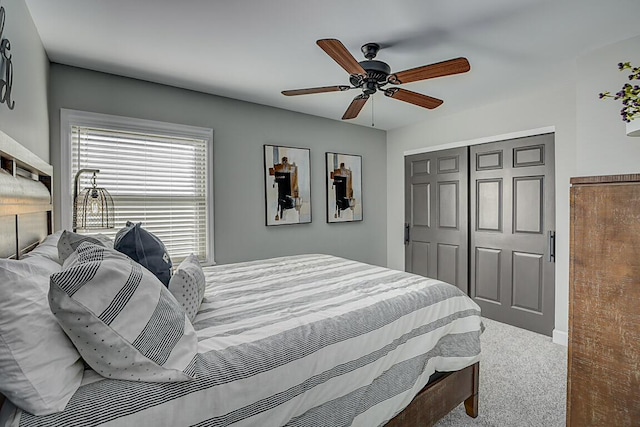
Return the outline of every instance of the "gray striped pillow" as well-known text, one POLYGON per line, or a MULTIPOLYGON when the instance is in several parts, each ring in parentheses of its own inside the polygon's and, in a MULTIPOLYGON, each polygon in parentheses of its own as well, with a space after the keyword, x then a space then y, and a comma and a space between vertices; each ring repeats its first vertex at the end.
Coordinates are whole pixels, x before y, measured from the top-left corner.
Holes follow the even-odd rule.
POLYGON ((49 304, 58 321, 88 365, 104 377, 127 380, 159 382, 173 382, 194 379, 197 349, 197 339, 194 329, 182 308, 163 284, 150 272, 120 252, 84 241, 77 249, 77 258, 60 272, 50 276, 49 304))
POLYGON ((88 242, 107 247, 113 247, 112 241, 106 236, 98 234, 99 235, 89 236, 80 234, 64 230, 57 243, 58 253, 60 263, 64 263, 67 258, 72 255, 81 243, 88 242))

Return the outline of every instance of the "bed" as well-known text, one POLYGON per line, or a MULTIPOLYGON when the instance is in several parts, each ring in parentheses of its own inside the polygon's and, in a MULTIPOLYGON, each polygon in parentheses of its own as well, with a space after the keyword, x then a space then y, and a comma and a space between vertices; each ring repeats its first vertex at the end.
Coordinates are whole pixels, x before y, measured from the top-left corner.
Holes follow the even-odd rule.
MULTIPOLYGON (((192 382, 155 383, 106 379, 88 369, 64 411, 38 417, 19 409, 0 395, 0 426, 58 426, 62 425, 153 426, 161 425, 236 426, 335 426, 344 425, 379 426, 430 426, 463 401, 467 414, 475 418, 478 413, 478 386, 481 324, 479 308, 452 285, 406 273, 321 254, 309 254, 203 268, 208 286, 193 324, 198 340, 197 376, 192 382)), ((0 209, 0 257, 19 259, 51 232, 51 167, 5 136, 0 139, 2 163, 0 209)))

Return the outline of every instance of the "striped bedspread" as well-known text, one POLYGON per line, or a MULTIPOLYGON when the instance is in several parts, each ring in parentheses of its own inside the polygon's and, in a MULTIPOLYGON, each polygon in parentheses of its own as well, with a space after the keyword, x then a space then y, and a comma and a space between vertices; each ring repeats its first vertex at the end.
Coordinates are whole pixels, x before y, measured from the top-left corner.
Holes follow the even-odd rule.
POLYGON ((432 372, 458 370, 479 361, 481 320, 479 307, 454 286, 406 273, 326 255, 303 255, 204 268, 207 281, 205 298, 193 323, 199 338, 199 355, 196 380, 178 383, 146 383, 103 379, 87 370, 83 384, 62 413, 37 417, 16 410, 9 414, 10 426, 224 426, 381 426, 403 409, 426 383, 432 372))

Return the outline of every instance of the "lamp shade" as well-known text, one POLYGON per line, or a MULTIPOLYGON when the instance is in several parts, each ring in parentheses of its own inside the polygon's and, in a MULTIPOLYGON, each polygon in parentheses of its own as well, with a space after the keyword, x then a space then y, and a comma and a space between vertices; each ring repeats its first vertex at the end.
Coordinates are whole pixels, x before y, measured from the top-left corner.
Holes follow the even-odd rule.
POLYGON ((74 209, 74 229, 81 229, 85 230, 114 228, 114 205, 113 200, 108 191, 103 188, 95 187, 90 187, 82 190, 76 198, 74 209))

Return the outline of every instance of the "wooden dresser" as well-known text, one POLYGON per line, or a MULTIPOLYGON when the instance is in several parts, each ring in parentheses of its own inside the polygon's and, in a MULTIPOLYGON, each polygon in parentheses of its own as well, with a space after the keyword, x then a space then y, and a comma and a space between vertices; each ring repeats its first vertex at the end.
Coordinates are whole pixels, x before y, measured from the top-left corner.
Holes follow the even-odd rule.
POLYGON ((601 426, 640 426, 640 174, 571 178, 571 214, 568 371, 567 425, 578 427, 601 426))

